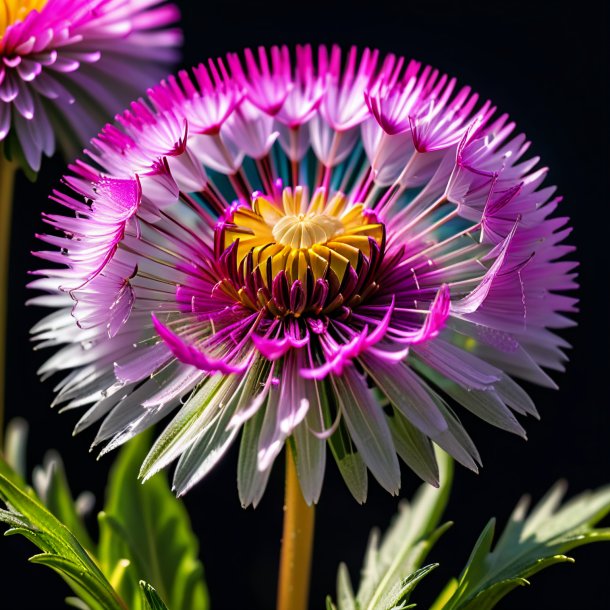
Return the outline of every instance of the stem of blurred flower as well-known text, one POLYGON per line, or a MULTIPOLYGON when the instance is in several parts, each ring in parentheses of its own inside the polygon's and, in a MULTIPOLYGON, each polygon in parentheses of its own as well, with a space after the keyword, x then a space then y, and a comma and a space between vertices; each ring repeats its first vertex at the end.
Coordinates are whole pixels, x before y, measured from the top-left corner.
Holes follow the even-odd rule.
POLYGON ((8 292, 9 259, 13 192, 15 176, 17 165, 13 162, 6 159, 0 153, 0 450, 3 449, 4 429, 5 383, 6 376, 7 328, 8 292))
POLYGON ((283 535, 282 540, 278 589, 277 610, 307 610, 313 544, 314 522, 314 507, 307 505, 303 497, 298 479, 293 452, 286 446, 286 478, 283 535))

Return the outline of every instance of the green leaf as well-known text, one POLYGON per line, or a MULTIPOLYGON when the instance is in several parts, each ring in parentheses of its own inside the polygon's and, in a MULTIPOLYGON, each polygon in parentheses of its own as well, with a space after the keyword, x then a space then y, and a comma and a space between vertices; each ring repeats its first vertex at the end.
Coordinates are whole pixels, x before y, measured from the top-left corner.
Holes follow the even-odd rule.
POLYGON ((596 524, 610 512, 610 486, 591 492, 584 492, 560 507, 560 503, 565 493, 565 485, 560 482, 553 487, 527 517, 529 498, 524 498, 519 502, 498 542, 492 550, 495 520, 490 521, 477 541, 466 566, 457 582, 451 582, 432 607, 436 610, 486 610, 493 607, 515 587, 529 584, 528 578, 548 566, 561 562, 572 561, 565 553, 579 546, 597 541, 610 540, 610 528, 595 528, 596 524))
POLYGON ((78 610, 91 610, 90 606, 87 605, 84 601, 77 597, 67 597, 65 600, 66 605, 67 605, 78 610))
MULTIPOLYGON (((32 562, 47 565, 60 574, 76 594, 80 598, 93 610, 127 610, 126 606, 72 532, 46 509, 30 488, 25 488, 25 483, 21 488, 4 476, 0 474, 0 498, 9 510, 0 512, 0 520, 9 524, 10 528, 5 534, 22 534, 44 552, 31 558, 32 562)), ((0 458, 0 468, 2 472, 11 468, 0 458)))
MULTIPOLYGON (((360 586, 355 597, 346 567, 342 564, 339 569, 337 584, 337 610, 386 610, 407 608, 410 595, 415 587, 437 564, 420 567, 435 543, 451 524, 439 525, 442 514, 446 506, 451 485, 452 471, 452 460, 447 454, 437 451, 441 468, 439 489, 425 483, 420 487, 411 503, 404 501, 399 505, 399 513, 382 539, 376 529, 371 534, 365 558, 360 586)), ((333 607, 330 599, 326 606, 333 607)))
POLYGON ((78 511, 68 483, 62 459, 56 451, 49 451, 45 456, 43 465, 34 468, 33 479, 34 485, 39 496, 45 505, 76 537, 79 541, 88 551, 93 552, 95 547, 85 527, 82 516, 78 511))
POLYGON ((143 601, 145 605, 144 608, 147 610, 168 610, 168 609, 153 587, 144 581, 139 581, 139 586, 143 601))
POLYGON ((208 610, 207 592, 203 578, 203 567, 198 558, 198 542, 191 529, 188 514, 182 503, 170 490, 165 472, 158 473, 143 484, 137 480, 140 466, 150 447, 150 433, 144 433, 137 436, 124 446, 113 467, 108 484, 105 510, 100 515, 100 538, 98 556, 102 569, 128 602, 130 608, 145 608, 139 583, 142 578, 154 587, 156 593, 171 610, 208 610))
POLYGON ((95 574, 86 570, 78 563, 59 556, 48 554, 39 554, 30 558, 30 562, 46 565, 60 574, 81 600, 91 608, 106 608, 106 602, 108 586, 107 581, 102 580, 95 574))

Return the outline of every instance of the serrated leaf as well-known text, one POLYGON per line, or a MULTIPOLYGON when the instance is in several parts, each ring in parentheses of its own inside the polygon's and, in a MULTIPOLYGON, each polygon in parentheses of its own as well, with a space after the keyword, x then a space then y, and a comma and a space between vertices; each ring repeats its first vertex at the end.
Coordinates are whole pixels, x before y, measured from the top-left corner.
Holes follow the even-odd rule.
POLYGON ((508 524, 494 548, 492 549, 495 521, 490 521, 477 541, 457 584, 451 583, 432 607, 436 610, 487 610, 494 607, 505 595, 518 586, 529 584, 528 578, 546 567, 561 562, 572 560, 564 554, 572 549, 595 541, 610 540, 610 528, 597 528, 593 527, 610 511, 610 486, 591 492, 582 493, 560 507, 560 502, 565 492, 565 486, 558 482, 538 504, 527 518, 528 498, 522 499, 512 514, 508 524))
MULTIPOLYGON (((12 527, 4 535, 23 535, 44 552, 34 556, 30 560, 35 563, 46 565, 60 574, 76 594, 80 598, 93 610, 126 610, 127 607, 111 586, 95 563, 89 556, 74 534, 49 511, 43 505, 30 488, 26 488, 24 483, 20 488, 14 483, 19 477, 13 477, 13 482, 0 474, 0 497, 9 510, 0 512, 0 520, 7 523, 12 527)), ((0 458, 0 470, 4 472, 11 468, 0 458)))
POLYGON ((438 566, 438 564, 430 564, 417 570, 403 579, 395 582, 383 595, 375 607, 381 610, 404 610, 415 607, 415 604, 407 604, 410 594, 421 580, 430 572, 438 566))
POLYGON ((100 516, 100 539, 98 555, 102 569, 107 576, 114 575, 111 579, 119 591, 130 603, 130 608, 144 608, 139 582, 142 578, 155 589, 156 593, 171 610, 208 610, 207 592, 203 579, 203 567, 197 557, 198 551, 197 540, 190 527, 189 517, 182 503, 170 490, 165 472, 158 473, 144 483, 138 481, 139 468, 150 447, 150 433, 143 433, 133 439, 123 447, 110 475, 104 512, 100 516), (117 567, 126 559, 130 565, 117 573, 117 567))
POLYGON ((421 567, 425 558, 436 541, 451 524, 438 525, 448 499, 452 475, 452 461, 449 456, 439 451, 438 455, 441 468, 440 487, 436 488, 426 483, 420 487, 411 503, 404 501, 399 505, 399 513, 382 539, 377 530, 372 531, 366 554, 359 589, 355 597, 345 566, 340 567, 338 577, 337 610, 386 610, 407 608, 410 595, 415 587, 437 564, 421 567))

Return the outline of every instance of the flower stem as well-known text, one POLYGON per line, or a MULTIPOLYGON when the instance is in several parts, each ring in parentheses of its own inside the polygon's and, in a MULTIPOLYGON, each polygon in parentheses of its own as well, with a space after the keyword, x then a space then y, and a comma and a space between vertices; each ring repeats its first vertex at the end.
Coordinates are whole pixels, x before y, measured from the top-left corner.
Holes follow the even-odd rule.
POLYGON ((287 446, 286 453, 286 478, 284 518, 278 589, 277 610, 307 610, 313 541, 314 523, 314 507, 307 505, 303 497, 298 479, 293 452, 287 446))
POLYGON ((5 381, 6 377, 7 327, 8 292, 9 260, 12 210, 14 181, 17 165, 6 159, 0 154, 0 451, 3 447, 4 431, 5 381))

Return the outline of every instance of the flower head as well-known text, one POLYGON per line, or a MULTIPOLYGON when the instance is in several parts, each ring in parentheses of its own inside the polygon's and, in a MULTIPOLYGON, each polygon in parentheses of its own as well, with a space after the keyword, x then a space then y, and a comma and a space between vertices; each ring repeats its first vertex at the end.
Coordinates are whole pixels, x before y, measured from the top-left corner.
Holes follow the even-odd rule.
POLYGON ((437 483, 438 473, 432 442, 475 471, 480 457, 451 406, 457 404, 500 428, 526 436, 514 413, 536 415, 535 406, 515 379, 554 386, 543 368, 562 369, 564 343, 553 331, 571 324, 564 314, 574 311, 575 300, 561 293, 574 288, 573 263, 565 261, 566 218, 552 216, 560 200, 543 183, 547 170, 534 168, 538 159, 525 159, 528 143, 506 116, 434 69, 390 55, 304 46, 292 54, 284 47, 205 64, 164 81, 93 139, 88 162, 78 161, 54 198, 71 213, 44 217, 59 234, 41 236, 56 249, 38 253, 56 266, 41 271, 32 286, 48 293, 32 301, 56 309, 32 331, 39 344, 61 346, 42 368, 41 374, 68 373, 58 386, 57 402, 69 409, 88 406, 76 430, 101 422, 95 443, 106 442, 105 452, 173 413, 142 467, 145 478, 178 458, 174 488, 182 494, 207 474, 242 430, 237 484, 244 505, 260 501, 272 464, 286 442, 291 442, 306 501, 317 502, 323 481, 328 445, 352 493, 362 502, 367 494, 367 467, 382 486, 396 494, 401 481, 397 454, 426 481, 437 483))
POLYGON ((25 170, 39 171, 42 153, 48 156, 53 154, 57 140, 63 149, 71 152, 91 138, 100 125, 147 87, 158 81, 177 58, 177 47, 181 40, 181 31, 170 27, 180 17, 177 7, 162 0, 3 0, 0 7, 0 137, 6 156, 17 159, 25 170))

